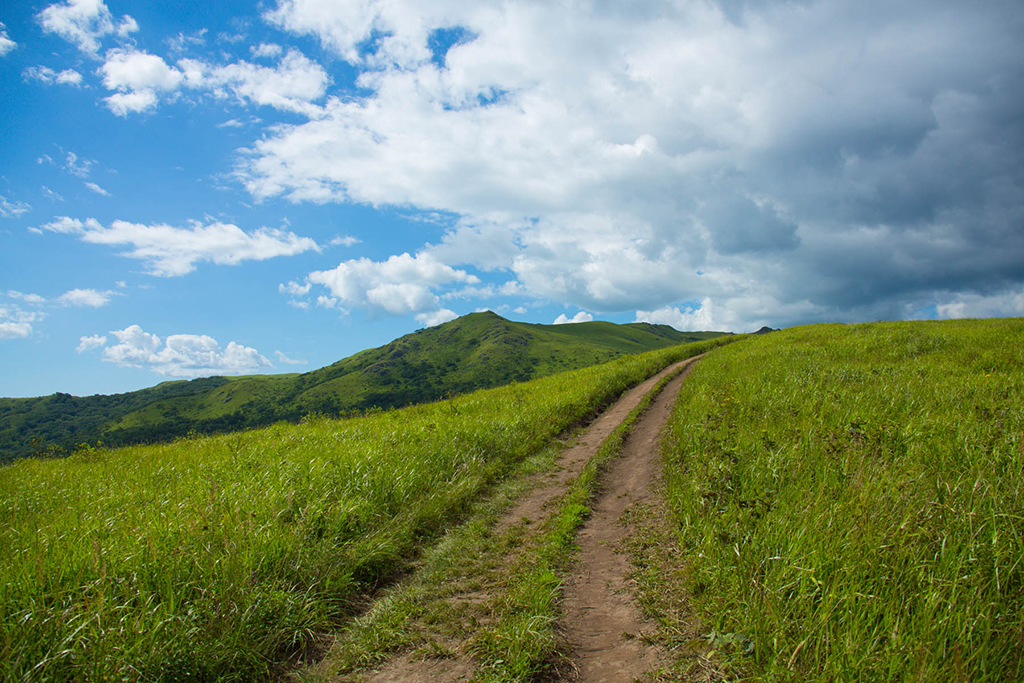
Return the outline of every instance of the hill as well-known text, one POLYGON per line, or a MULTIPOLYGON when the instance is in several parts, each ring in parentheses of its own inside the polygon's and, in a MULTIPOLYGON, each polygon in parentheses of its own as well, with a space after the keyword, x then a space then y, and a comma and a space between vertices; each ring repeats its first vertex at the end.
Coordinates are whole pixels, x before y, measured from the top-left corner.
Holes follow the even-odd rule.
POLYGON ((366 350, 326 367, 303 374, 216 377, 164 383, 150 389, 111 396, 76 397, 64 394, 28 399, 0 399, 0 462, 35 455, 62 455, 82 442, 115 445, 159 442, 188 434, 223 432, 266 425, 282 420, 294 422, 314 412, 334 416, 380 408, 385 409, 440 399, 450 395, 524 381, 608 361, 621 356, 719 336, 719 332, 680 332, 668 326, 639 323, 621 325, 600 321, 555 326, 514 322, 484 311, 407 335, 379 348, 366 350))

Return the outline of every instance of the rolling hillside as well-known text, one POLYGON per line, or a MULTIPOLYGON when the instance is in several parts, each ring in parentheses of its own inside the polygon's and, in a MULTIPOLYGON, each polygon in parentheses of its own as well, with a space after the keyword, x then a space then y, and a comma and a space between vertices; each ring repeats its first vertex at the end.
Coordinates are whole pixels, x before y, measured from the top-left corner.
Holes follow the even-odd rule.
POLYGON ((668 326, 639 323, 620 325, 600 321, 557 326, 512 322, 488 311, 468 315, 436 327, 420 330, 378 348, 364 351, 310 373, 207 378, 190 381, 168 382, 142 391, 110 396, 76 397, 65 394, 29 399, 0 399, 0 462, 33 455, 59 455, 84 442, 117 445, 163 441, 193 432, 210 433, 255 427, 283 420, 296 421, 312 413, 335 415, 437 400, 450 395, 531 379, 612 360, 616 357, 719 336, 718 332, 680 332, 668 326))

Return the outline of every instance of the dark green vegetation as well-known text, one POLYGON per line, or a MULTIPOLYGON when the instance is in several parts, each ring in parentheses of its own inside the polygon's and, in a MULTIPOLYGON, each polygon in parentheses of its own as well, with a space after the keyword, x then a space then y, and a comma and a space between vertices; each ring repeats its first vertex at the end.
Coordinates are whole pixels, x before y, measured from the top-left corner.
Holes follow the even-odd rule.
POLYGON ((450 395, 524 381, 604 362, 621 356, 716 337, 721 333, 684 333, 663 325, 594 322, 555 326, 512 322, 489 312, 471 314, 439 326, 418 331, 379 348, 364 351, 324 368, 303 374, 208 378, 186 382, 167 382, 143 391, 111 396, 75 397, 65 394, 29 399, 0 399, 0 462, 33 455, 63 455, 83 443, 113 446, 165 441, 194 432, 201 434, 232 431, 299 419, 314 412, 333 417, 380 407, 385 409, 441 399, 450 395))
POLYGON ((1024 320, 1009 320, 823 325, 792 329, 742 341, 712 353, 697 366, 681 392, 666 458, 667 495, 687 567, 685 582, 706 628, 705 636, 730 678, 770 681, 1020 681, 1024 673, 1024 320))
POLYGON ((628 356, 609 363, 403 409, 338 420, 316 417, 298 425, 280 423, 266 429, 114 450, 81 449, 64 460, 25 459, 0 469, 0 626, 0 678, 8 680, 89 681, 254 681, 319 648, 321 638, 359 610, 380 584, 404 570, 415 553, 523 461, 541 451, 555 435, 589 417, 633 385, 665 365, 727 341, 723 339, 628 356))

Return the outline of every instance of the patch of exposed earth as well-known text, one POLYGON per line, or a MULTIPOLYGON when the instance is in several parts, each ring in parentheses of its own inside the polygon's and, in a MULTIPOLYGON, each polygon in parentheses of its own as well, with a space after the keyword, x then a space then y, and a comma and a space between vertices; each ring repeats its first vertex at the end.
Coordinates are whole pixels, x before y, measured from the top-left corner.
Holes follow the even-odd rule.
MULTIPOLYGON (((647 499, 660 466, 660 438, 686 374, 697 357, 670 366, 631 389, 576 436, 559 457, 554 470, 534 477, 530 490, 501 517, 497 525, 499 531, 522 525, 527 533, 544 519, 548 511, 605 441, 650 391, 666 376, 678 373, 665 387, 633 427, 619 457, 614 459, 602 477, 602 489, 579 536, 581 551, 577 570, 566 582, 563 627, 572 650, 573 664, 581 682, 631 681, 660 661, 655 647, 643 644, 642 637, 655 627, 644 620, 630 590, 627 559, 614 548, 628 531, 619 521, 627 506, 647 499)), ((401 652, 376 670, 355 679, 371 683, 417 683, 421 681, 456 683, 471 680, 477 667, 462 643, 445 643, 454 657, 424 657, 422 653, 401 652)), ((479 602, 478 594, 466 598, 479 602)))

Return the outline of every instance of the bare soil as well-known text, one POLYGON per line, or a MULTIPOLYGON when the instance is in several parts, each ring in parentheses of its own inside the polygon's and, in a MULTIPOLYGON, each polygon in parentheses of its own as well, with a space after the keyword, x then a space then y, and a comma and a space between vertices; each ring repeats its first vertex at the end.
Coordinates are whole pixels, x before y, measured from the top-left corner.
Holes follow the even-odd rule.
POLYGON ((646 642, 646 637, 656 632, 657 624, 644 618, 633 596, 631 583, 627 577, 630 568, 627 557, 618 549, 630 530, 620 519, 632 504, 648 501, 652 493, 652 486, 660 472, 660 445, 663 432, 688 369, 668 383, 631 431, 618 458, 613 461, 602 477, 602 491, 591 508, 592 514, 578 536, 580 548, 578 568, 565 583, 563 626, 572 649, 579 680, 583 683, 630 683, 661 662, 659 650, 646 642))
MULTIPOLYGON (((504 531, 520 523, 530 530, 545 517, 546 512, 599 449, 600 445, 664 376, 686 369, 669 383, 636 424, 619 457, 615 459, 603 477, 603 492, 593 506, 593 513, 580 534, 581 555, 578 569, 566 584, 564 625, 572 650, 580 681, 630 681, 659 660, 655 651, 636 639, 654 628, 643 620, 629 592, 627 559, 612 548, 626 533, 618 519, 629 504, 646 499, 659 468, 660 436, 684 378, 695 359, 689 359, 669 367, 631 389, 576 436, 559 457, 555 471, 536 476, 531 490, 502 517, 497 526, 504 531)), ((470 657, 458 643, 451 643, 455 658, 426 659, 404 652, 361 679, 368 683, 412 683, 422 681, 453 683, 470 680, 476 670, 470 657)))

